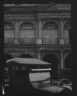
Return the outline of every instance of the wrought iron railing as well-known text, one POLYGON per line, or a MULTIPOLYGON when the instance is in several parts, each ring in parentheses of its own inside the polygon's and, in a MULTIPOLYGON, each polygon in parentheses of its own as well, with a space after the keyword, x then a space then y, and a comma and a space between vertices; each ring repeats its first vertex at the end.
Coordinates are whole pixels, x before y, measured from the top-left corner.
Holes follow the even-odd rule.
POLYGON ((4 40, 4 44, 13 44, 14 42, 14 37, 5 37, 4 40))
POLYGON ((42 43, 45 44, 58 44, 58 38, 42 38, 42 43))
MULTIPOLYGON (((40 42, 43 42, 39 44, 51 44, 53 45, 54 44, 61 44, 59 43, 60 39, 56 38, 41 38, 39 39, 43 41, 40 42)), ((37 44, 39 43, 36 43, 36 40, 38 39, 32 38, 20 38, 19 40, 19 37, 17 41, 20 43, 18 44, 37 44)), ((4 44, 14 44, 14 39, 15 41, 14 37, 5 37, 4 40, 4 44)), ((69 39, 70 38, 63 38, 64 42, 63 44, 65 45, 70 44, 69 39)))
POLYGON ((64 40, 64 44, 71 44, 71 42, 69 41, 72 41, 68 38, 61 38, 64 40))
POLYGON ((20 42, 18 43, 23 44, 35 44, 35 38, 22 38, 17 40, 20 42))

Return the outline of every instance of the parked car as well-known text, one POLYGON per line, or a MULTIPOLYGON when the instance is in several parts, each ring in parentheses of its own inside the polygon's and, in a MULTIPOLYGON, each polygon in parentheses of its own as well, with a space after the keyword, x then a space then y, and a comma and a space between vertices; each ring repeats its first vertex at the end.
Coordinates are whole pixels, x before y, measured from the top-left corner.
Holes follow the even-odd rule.
POLYGON ((37 88, 33 87, 30 81, 30 77, 29 74, 31 73, 35 74, 33 73, 37 73, 38 74, 33 78, 37 79, 38 78, 35 78, 37 75, 39 80, 39 75, 43 76, 45 78, 47 77, 42 73, 47 72, 45 73, 50 73, 51 69, 50 68, 50 63, 46 62, 45 62, 41 60, 30 58, 12 58, 14 59, 10 59, 6 61, 5 76, 5 81, 6 79, 7 76, 7 81, 8 81, 6 85, 6 82, 4 82, 4 86, 3 84, 4 88, 5 94, 9 93, 11 96, 11 93, 21 93, 25 94, 24 92, 28 93, 29 92, 31 94, 33 94, 37 92, 41 93, 40 92, 44 93, 46 92, 42 92, 44 91, 37 88), (6 86, 7 84, 9 86, 6 86), (27 91, 24 90, 27 89, 27 91), (31 89, 31 93, 30 91, 31 89), (34 91, 35 90, 37 91, 34 91))
MULTIPOLYGON (((7 96, 8 96, 7 94, 9 94, 9 96, 11 96, 13 93, 13 95, 17 94, 21 94, 21 96, 25 94, 30 94, 30 95, 34 94, 32 95, 37 94, 45 94, 44 96, 49 96, 47 95, 46 94, 61 93, 63 92, 64 88, 66 88, 65 84, 64 86, 65 83, 61 83, 64 81, 60 81, 57 85, 51 85, 52 84, 49 82, 50 78, 48 77, 49 75, 51 70, 52 70, 50 66, 50 63, 42 61, 37 59, 29 58, 12 58, 14 59, 10 59, 6 61, 5 76, 5 80, 7 76, 7 85, 6 82, 4 82, 3 87, 4 87, 4 91, 6 95, 7 96), (34 78, 31 80, 36 80, 34 81, 31 82, 30 79, 31 79, 30 76, 29 74, 33 74, 35 75, 31 77, 34 78), (50 83, 50 85, 44 86, 46 85, 43 83, 50 83), (35 82, 36 83, 34 87, 32 83, 33 82, 35 82), (37 80, 38 78, 39 80, 38 82, 37 80), (48 74, 48 76, 46 75, 48 74)), ((68 86, 67 84, 69 83, 68 81, 66 85, 68 86)))

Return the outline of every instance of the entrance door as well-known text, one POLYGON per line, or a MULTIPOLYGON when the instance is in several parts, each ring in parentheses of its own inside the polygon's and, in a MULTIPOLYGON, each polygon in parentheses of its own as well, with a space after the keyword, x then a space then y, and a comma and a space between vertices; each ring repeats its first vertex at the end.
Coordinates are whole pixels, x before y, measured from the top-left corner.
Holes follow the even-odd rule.
POLYGON ((70 78, 68 79, 72 80, 72 65, 71 58, 71 54, 67 56, 65 60, 65 70, 66 68, 65 74, 66 78, 70 78))
POLYGON ((51 78, 56 79, 58 79, 58 59, 55 55, 51 54, 48 54, 44 56, 43 61, 45 61, 51 63, 51 67, 52 71, 51 78))
POLYGON ((68 55, 65 60, 65 68, 72 69, 71 57, 71 55, 68 55))

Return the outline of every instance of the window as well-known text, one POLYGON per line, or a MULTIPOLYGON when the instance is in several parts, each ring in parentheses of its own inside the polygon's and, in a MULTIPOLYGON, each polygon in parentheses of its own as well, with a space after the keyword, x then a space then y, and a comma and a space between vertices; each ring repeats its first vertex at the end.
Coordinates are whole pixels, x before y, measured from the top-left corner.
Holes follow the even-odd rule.
POLYGON ((28 22, 27 22, 23 24, 22 24, 20 28, 20 37, 19 35, 20 40, 18 40, 22 43, 27 43, 25 44, 29 43, 27 44, 32 43, 34 43, 35 35, 35 29, 33 24, 28 22))
POLYGON ((4 43, 13 43, 14 37, 14 27, 12 23, 7 22, 5 23, 4 24, 4 43))
POLYGON ((58 37, 57 34, 58 29, 56 24, 55 24, 51 22, 48 22, 44 24, 43 29, 42 35, 43 43, 46 44, 56 44, 58 39, 56 38, 58 37))

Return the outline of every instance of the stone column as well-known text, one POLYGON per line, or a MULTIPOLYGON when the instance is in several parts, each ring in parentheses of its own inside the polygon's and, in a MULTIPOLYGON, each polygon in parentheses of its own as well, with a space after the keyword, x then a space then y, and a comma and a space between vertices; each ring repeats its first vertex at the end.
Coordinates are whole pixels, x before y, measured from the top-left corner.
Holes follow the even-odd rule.
POLYGON ((64 21, 60 20, 60 44, 64 44, 64 27, 63 22, 64 21))
POLYGON ((61 51, 61 59, 60 66, 61 64, 61 69, 64 69, 64 60, 63 51, 61 51))
POLYGON ((18 40, 19 28, 19 22, 16 22, 15 25, 15 33, 14 44, 19 44, 18 40))
POLYGON ((41 38, 41 20, 39 20, 38 24, 39 22, 38 26, 39 28, 38 27, 39 32, 38 36, 40 40, 41 38))
POLYGON ((35 42, 37 45, 37 41, 38 31, 38 22, 35 18, 35 29, 36 27, 35 32, 35 42))
POLYGON ((38 53, 38 59, 41 59, 41 55, 39 50, 38 53))
POLYGON ((42 44, 41 33, 41 20, 38 21, 38 26, 37 31, 38 29, 38 33, 37 36, 38 34, 37 39, 37 44, 42 44))

